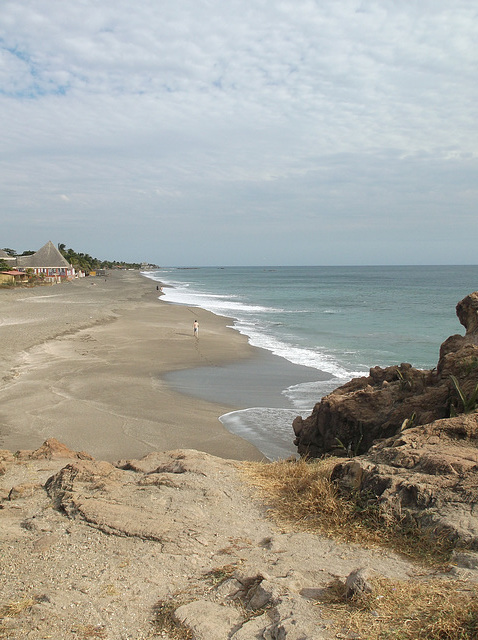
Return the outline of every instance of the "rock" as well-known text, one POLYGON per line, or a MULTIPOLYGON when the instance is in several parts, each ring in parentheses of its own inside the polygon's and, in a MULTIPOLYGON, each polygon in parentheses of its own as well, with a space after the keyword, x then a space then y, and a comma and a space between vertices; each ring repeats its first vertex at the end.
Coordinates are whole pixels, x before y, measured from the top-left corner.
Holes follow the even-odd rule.
POLYGON ((288 597, 281 600, 274 609, 268 613, 273 622, 264 631, 262 637, 267 640, 322 640, 329 639, 330 635, 328 629, 328 624, 320 617, 320 612, 317 608, 307 615, 304 615, 307 608, 302 599, 295 597, 288 597))
POLYGON ((311 457, 330 454, 349 458, 335 466, 331 477, 345 491, 359 491, 376 497, 384 515, 399 518, 406 517, 432 530, 444 532, 455 541, 472 548, 478 548, 478 414, 473 412, 478 405, 475 391, 478 387, 478 292, 474 292, 457 303, 456 314, 466 330, 465 336, 451 336, 441 346, 436 370, 420 371, 405 363, 385 368, 373 367, 368 377, 355 379, 331 393, 316 404, 311 415, 307 419, 297 418, 292 422, 299 454, 311 457))
POLYGON ((244 589, 243 585, 240 581, 235 578, 231 578, 219 584, 216 588, 215 592, 217 597, 221 600, 239 600, 244 593, 244 589))
POLYGON ((452 554, 450 564, 451 562, 450 574, 460 580, 466 581, 467 580, 478 581, 478 552, 459 550, 454 550, 452 554))
POLYGON ((39 489, 43 489, 42 485, 38 483, 22 483, 11 488, 11 489, 8 495, 8 500, 12 501, 17 499, 31 496, 33 493, 39 489))
POLYGON ((92 456, 84 452, 75 452, 64 445, 54 438, 50 438, 44 442, 42 446, 36 450, 32 451, 28 450, 20 450, 14 455, 20 460, 28 460, 43 459, 50 460, 68 458, 91 460, 93 460, 92 456))
POLYGON ((478 553, 462 551, 455 550, 452 555, 451 562, 458 567, 471 569, 478 572, 478 553))
MULTIPOLYGON (((109 534, 153 540, 176 549, 210 548, 211 554, 220 542, 220 536, 230 536, 231 526, 227 516, 234 514, 234 529, 236 537, 250 535, 236 515, 237 509, 243 509, 244 513, 253 508, 244 498, 238 506, 230 498, 230 485, 235 469, 235 463, 197 452, 175 452, 150 454, 141 460, 121 462, 121 469, 106 462, 83 460, 72 461, 47 480, 45 487, 55 506, 68 514, 70 518, 83 520, 109 534), (212 540, 204 536, 201 531, 209 522, 213 523, 217 534, 212 540), (175 465, 169 466, 170 460, 182 460, 184 470, 178 474, 175 465), (155 479, 151 485, 146 481, 151 478, 155 479), (170 472, 164 471, 165 466, 170 468, 170 472), (163 471, 158 473, 159 465, 163 471), (219 479, 225 480, 221 485, 219 479)), ((254 533, 258 541, 262 538, 264 529, 259 528, 254 533)))
MULTIPOLYGON (((206 474, 210 475, 212 471, 208 454, 195 450, 182 449, 163 452, 153 452, 144 456, 139 460, 120 460, 114 465, 121 469, 130 470, 146 474, 180 474, 187 473, 206 474)), ((230 467, 231 461, 227 460, 223 460, 223 464, 220 463, 222 459, 218 458, 215 467, 215 472, 220 473, 221 469, 230 467)))
MULTIPOLYGON (((73 458, 10 460, 6 474, 0 477, 0 495, 4 496, 0 532, 2 560, 1 602, 15 604, 19 611, 13 628, 0 624, 11 640, 51 637, 74 640, 80 637, 139 638, 163 638, 175 636, 167 631, 171 615, 177 609, 177 620, 189 626, 195 638, 242 640, 323 640, 330 637, 331 622, 323 620, 319 601, 333 577, 346 578, 351 566, 373 566, 376 572, 390 578, 409 579, 417 573, 412 563, 388 551, 363 549, 358 545, 344 544, 307 532, 282 532, 268 519, 266 507, 245 483, 236 463, 192 450, 153 453, 140 460, 130 460, 121 468, 106 462, 73 458), (21 499, 7 500, 10 489, 31 483, 37 489, 24 491, 21 499), (184 470, 178 474, 174 461, 179 462, 184 470)), ((478 581, 478 571, 461 568, 478 581)), ((471 424, 463 424, 460 431, 471 431, 471 424)))
POLYGON ((350 573, 347 577, 345 585, 346 588, 345 593, 345 597, 348 599, 366 594, 371 593, 373 589, 369 581, 370 576, 369 571, 365 568, 358 568, 350 573))
POLYGON ((474 292, 458 303, 456 307, 456 313, 459 320, 466 330, 466 337, 472 336, 478 334, 478 292, 474 292))
POLYGON ((478 382, 478 292, 474 292, 459 302, 456 308, 457 316, 466 329, 465 336, 456 335, 449 338, 442 344, 438 364, 435 370, 419 370, 406 363, 385 368, 375 367, 370 369, 369 376, 355 379, 335 390, 317 403, 308 418, 296 417, 292 426, 296 437, 294 441, 300 455, 314 457, 329 454, 344 456, 364 454, 378 439, 392 437, 402 430, 449 417, 451 413, 460 413, 465 409, 450 376, 456 377, 464 397, 471 397, 478 382))
POLYGON ((408 517, 428 528, 448 535, 456 542, 478 550, 478 414, 462 415, 407 430, 391 438, 377 442, 365 455, 339 463, 334 467, 331 477, 345 491, 359 491, 375 496, 383 512, 401 519, 408 517))
POLYGON ((45 485, 48 494, 53 500, 56 506, 73 512, 75 507, 75 488, 81 486, 85 487, 90 494, 105 491, 108 485, 121 478, 121 472, 108 462, 84 461, 71 463, 62 468, 60 472, 49 478, 45 485))
POLYGON ((262 580, 254 585, 247 594, 246 599, 245 597, 247 607, 253 610, 258 610, 263 608, 277 600, 279 596, 278 587, 268 580, 262 580))
POLYGON ((189 628, 192 631, 194 640, 228 640, 230 637, 231 628, 238 627, 242 624, 243 619, 236 608, 230 606, 226 606, 205 600, 199 600, 181 606, 175 611, 174 616, 179 623, 189 628))
POLYGON ((231 636, 231 640, 264 640, 266 631, 271 623, 269 614, 268 612, 244 622, 241 627, 231 636))

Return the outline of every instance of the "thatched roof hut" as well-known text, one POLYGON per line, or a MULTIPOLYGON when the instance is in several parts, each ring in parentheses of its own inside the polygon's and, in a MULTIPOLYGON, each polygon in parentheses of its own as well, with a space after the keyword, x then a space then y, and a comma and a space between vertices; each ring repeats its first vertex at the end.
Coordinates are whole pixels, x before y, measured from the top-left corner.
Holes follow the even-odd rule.
POLYGON ((17 256, 17 267, 39 269, 67 269, 72 267, 60 252, 50 240, 44 246, 35 253, 28 256, 17 256))

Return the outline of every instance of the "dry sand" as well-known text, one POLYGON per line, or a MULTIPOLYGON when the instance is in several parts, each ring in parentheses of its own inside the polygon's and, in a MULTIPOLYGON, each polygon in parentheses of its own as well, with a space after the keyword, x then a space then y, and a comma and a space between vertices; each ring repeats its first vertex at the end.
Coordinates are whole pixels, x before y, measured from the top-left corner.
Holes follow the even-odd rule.
POLYGON ((218 420, 219 416, 237 408, 213 403, 174 392, 162 380, 163 373, 187 368, 213 366, 253 357, 255 352, 245 337, 227 327, 229 319, 219 317, 201 309, 172 305, 159 300, 155 282, 134 271, 111 271, 107 278, 88 278, 60 285, 14 290, 0 290, 0 340, 2 357, 0 364, 0 447, 11 450, 36 448, 48 438, 54 437, 73 449, 87 451, 96 458, 111 461, 121 458, 141 456, 151 451, 189 448, 232 459, 259 459, 263 457, 253 445, 227 431, 218 420), (200 321, 199 339, 194 338, 192 325, 195 318, 200 321))

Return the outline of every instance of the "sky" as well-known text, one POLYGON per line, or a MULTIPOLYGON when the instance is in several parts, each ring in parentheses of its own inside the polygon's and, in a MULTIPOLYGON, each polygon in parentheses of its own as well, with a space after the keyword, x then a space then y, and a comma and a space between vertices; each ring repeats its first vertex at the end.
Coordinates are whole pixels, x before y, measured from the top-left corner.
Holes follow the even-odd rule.
POLYGON ((1 0, 0 11, 0 246, 22 251, 39 248, 49 240, 102 259, 153 262, 159 265, 288 265, 477 264, 478 260, 478 3, 467 0, 137 0, 1 0))

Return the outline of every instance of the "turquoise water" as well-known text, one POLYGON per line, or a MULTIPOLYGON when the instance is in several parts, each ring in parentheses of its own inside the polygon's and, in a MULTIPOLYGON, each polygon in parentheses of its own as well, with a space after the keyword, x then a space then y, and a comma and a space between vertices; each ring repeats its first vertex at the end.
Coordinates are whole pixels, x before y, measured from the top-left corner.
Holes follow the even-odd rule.
MULTIPOLYGON (((289 409, 284 427, 290 440, 290 411, 307 415, 320 397, 354 377, 367 374, 370 367, 408 362, 419 368, 433 368, 437 363, 440 344, 450 335, 465 332, 455 314, 456 303, 468 294, 478 289, 478 265, 465 266, 317 267, 213 267, 192 269, 164 268, 148 276, 172 286, 164 288, 166 300, 190 306, 198 306, 232 318, 234 328, 247 336, 251 343, 296 364, 308 366, 326 374, 328 379, 296 385, 283 389, 284 409, 289 409)), ((251 431, 250 419, 252 406, 249 411, 229 418, 229 422, 235 422, 234 432, 244 430, 251 431)), ((254 413, 253 419, 256 423, 261 417, 254 413)))

